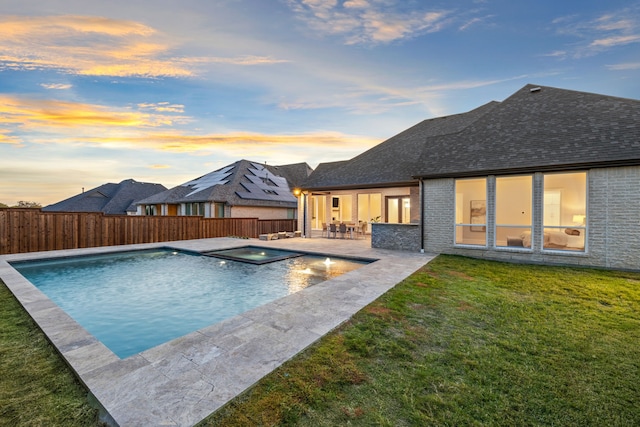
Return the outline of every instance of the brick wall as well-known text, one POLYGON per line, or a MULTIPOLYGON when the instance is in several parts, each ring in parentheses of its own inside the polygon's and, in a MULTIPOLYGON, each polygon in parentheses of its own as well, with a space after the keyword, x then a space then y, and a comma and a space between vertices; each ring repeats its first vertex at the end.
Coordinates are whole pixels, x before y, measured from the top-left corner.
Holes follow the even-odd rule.
MULTIPOLYGON (((587 247, 584 253, 561 251, 552 253, 542 251, 540 246, 542 223, 541 215, 534 215, 533 251, 491 248, 472 248, 454 247, 455 195, 455 182, 452 178, 424 181, 425 201, 424 216, 425 220, 424 237, 426 252, 456 254, 468 256, 520 262, 591 266, 617 269, 640 270, 640 167, 592 169, 588 173, 587 247)), ((542 202, 542 174, 534 174, 534 212, 541 212, 542 202)), ((495 177, 488 177, 488 194, 487 217, 489 224, 493 224, 493 193, 495 189, 495 177)), ((492 242, 492 229, 487 232, 488 241, 492 242)))
MULTIPOLYGON (((248 218, 271 219, 288 219, 288 208, 261 207, 249 206, 232 206, 230 212, 230 217, 239 218, 248 218)), ((294 210, 296 208, 290 208, 294 210)))

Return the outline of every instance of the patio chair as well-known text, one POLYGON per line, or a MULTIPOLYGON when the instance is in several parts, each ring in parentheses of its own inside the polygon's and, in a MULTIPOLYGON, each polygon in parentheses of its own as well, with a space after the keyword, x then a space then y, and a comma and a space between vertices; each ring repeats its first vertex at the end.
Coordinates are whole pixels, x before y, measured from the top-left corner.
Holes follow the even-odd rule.
POLYGON ((336 238, 337 228, 335 224, 331 223, 330 225, 329 223, 329 229, 327 234, 327 238, 329 238, 332 232, 333 234, 333 238, 336 238))
POLYGON ((361 226, 359 231, 362 235, 364 239, 366 236, 367 227, 367 223, 365 222, 364 221, 361 225, 361 226))
POLYGON ((342 223, 339 226, 339 231, 343 239, 344 239, 345 235, 347 232, 347 228, 346 224, 342 223))
POLYGON ((322 232, 321 236, 324 237, 326 233, 328 238, 328 227, 326 223, 322 223, 322 232))

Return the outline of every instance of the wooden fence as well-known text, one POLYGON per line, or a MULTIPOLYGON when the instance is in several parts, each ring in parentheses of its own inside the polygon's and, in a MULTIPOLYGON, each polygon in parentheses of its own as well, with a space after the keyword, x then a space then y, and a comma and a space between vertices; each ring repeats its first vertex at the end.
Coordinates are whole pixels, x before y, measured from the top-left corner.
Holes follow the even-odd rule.
POLYGON ((297 220, 260 220, 256 218, 206 218, 187 216, 143 216, 105 215, 101 213, 63 213, 43 212, 38 209, 27 209, 5 208, 0 210, 0 255, 5 254, 131 244, 232 236, 257 238, 260 234, 284 231, 296 231, 297 220))

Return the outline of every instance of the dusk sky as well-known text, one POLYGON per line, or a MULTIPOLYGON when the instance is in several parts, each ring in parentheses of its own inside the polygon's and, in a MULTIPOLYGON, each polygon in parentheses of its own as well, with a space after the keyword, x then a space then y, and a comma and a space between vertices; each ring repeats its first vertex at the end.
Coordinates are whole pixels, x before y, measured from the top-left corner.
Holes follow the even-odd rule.
POLYGON ((138 181, 160 183, 170 188, 243 158, 272 165, 305 162, 315 168, 319 162, 345 160, 425 119, 465 112, 492 100, 501 101, 528 83, 640 99, 640 1, 596 0, 525 1, 503 0, 173 0, 0 0, 0 202, 13 206, 20 200, 51 204, 100 185, 131 178, 138 181))

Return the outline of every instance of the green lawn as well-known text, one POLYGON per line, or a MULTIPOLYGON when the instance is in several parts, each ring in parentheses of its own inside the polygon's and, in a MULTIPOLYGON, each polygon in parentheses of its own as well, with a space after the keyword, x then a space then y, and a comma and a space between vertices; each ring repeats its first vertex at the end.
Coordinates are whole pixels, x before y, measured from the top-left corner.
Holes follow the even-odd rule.
POLYGON ((365 426, 459 426, 463 425, 550 426, 640 426, 640 274, 568 268, 517 265, 447 256, 440 256, 355 316, 351 321, 258 383, 253 389, 236 399, 201 424, 217 426, 275 425, 326 426, 344 425, 365 426))
MULTIPOLYGON (((583 269, 508 264, 441 255, 316 344, 259 382, 256 386, 204 421, 202 425, 220 426, 287 425, 312 426, 352 425, 357 426, 491 425, 520 426, 640 426, 640 274, 583 269)), ((87 405, 85 392, 3 285, 0 289, 0 425, 97 425, 96 412, 87 405)))
POLYGON ((98 426, 98 412, 89 406, 87 399, 87 392, 76 379, 72 372, 45 337, 41 331, 15 299, 4 283, 0 282, 0 426, 98 426))

